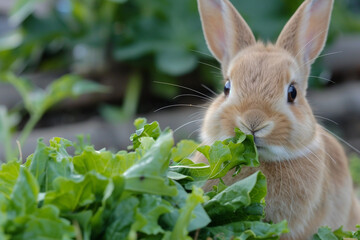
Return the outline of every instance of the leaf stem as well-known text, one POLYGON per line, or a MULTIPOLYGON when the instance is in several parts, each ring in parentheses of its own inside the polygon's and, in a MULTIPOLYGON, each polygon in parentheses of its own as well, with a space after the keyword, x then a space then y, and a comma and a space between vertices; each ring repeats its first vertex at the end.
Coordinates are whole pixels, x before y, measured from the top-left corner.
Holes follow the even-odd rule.
POLYGON ((11 144, 11 136, 9 120, 7 109, 1 107, 0 110, 0 141, 2 141, 4 145, 5 157, 6 161, 10 161, 14 154, 11 144))
POLYGON ((43 114, 41 111, 40 113, 36 113, 32 115, 31 115, 29 120, 26 124, 20 135, 19 140, 21 146, 23 146, 30 134, 33 129, 38 121, 39 121, 43 114))

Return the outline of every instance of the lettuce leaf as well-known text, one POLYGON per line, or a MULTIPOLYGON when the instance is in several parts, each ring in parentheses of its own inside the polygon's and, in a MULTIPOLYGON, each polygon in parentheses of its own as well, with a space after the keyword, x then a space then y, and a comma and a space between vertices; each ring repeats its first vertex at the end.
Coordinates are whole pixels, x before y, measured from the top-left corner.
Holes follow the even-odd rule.
POLYGON ((358 230, 355 232, 348 231, 344 231, 341 227, 334 231, 329 227, 324 226, 324 227, 319 228, 317 233, 315 234, 314 235, 312 239, 315 240, 341 240, 345 238, 348 239, 355 239, 360 240, 360 225, 358 225, 357 228, 358 230))
POLYGON ((20 172, 20 165, 17 161, 14 161, 1 165, 0 174, 0 194, 9 199, 15 185, 19 176, 20 172))
POLYGON ((257 221, 263 218, 264 213, 266 190, 266 180, 264 175, 258 171, 250 176, 231 185, 216 195, 204 204, 205 209, 212 220, 211 225, 214 226, 225 224, 232 222, 253 220, 257 221))
POLYGON ((212 236, 216 236, 216 239, 221 240, 233 239, 240 240, 252 240, 259 239, 274 240, 279 239, 282 234, 289 232, 286 220, 276 224, 272 224, 256 221, 243 221, 241 222, 236 222, 228 224, 221 226, 210 228, 205 229, 205 231, 208 231, 212 236))
POLYGON ((139 161, 139 162, 131 167, 124 173, 125 180, 125 189, 133 191, 154 194, 173 196, 177 194, 176 186, 170 186, 168 181, 166 177, 170 160, 169 154, 174 143, 173 141, 172 132, 169 130, 165 130, 146 153, 139 161))
POLYGON ((183 239, 215 237, 219 239, 277 239, 283 233, 287 232, 286 222, 275 224, 263 223, 266 189, 266 180, 263 174, 258 172, 230 186, 226 186, 221 181, 215 190, 205 195, 200 188, 207 180, 224 176, 234 167, 238 173, 242 166, 258 166, 257 152, 251 136, 247 136, 236 129, 234 137, 216 142, 211 146, 200 146, 192 140, 182 140, 175 147, 172 130, 167 129, 162 132, 157 122, 147 123, 145 119, 135 120, 136 131, 131 137, 133 144, 131 150, 114 153, 104 149, 99 151, 83 140, 79 143, 74 143, 62 138, 53 138, 47 146, 40 138, 33 154, 29 156, 24 164, 10 162, 1 166, 0 173, 0 239, 81 239, 85 240, 100 239, 137 239, 150 240, 183 239), (190 158, 196 151, 200 151, 208 160, 209 164, 193 162, 190 158), (68 154, 69 147, 77 149, 74 154, 68 154))
POLYGON ((197 150, 203 154, 208 160, 210 165, 210 172, 209 179, 220 178, 226 175, 226 173, 235 167, 238 173, 241 169, 241 166, 247 166, 254 167, 259 166, 258 155, 253 139, 253 136, 249 135, 246 135, 236 128, 234 137, 223 141, 217 141, 211 146, 200 146, 197 150))

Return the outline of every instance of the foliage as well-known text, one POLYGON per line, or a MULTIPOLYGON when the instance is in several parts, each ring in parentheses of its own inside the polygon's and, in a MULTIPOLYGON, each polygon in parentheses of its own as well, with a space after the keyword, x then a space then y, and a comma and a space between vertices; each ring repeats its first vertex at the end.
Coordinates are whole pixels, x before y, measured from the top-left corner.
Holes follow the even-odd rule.
MULTIPOLYGON (((97 72, 105 72, 115 61, 126 66, 126 71, 137 72, 149 75, 154 79, 168 82, 169 76, 179 76, 190 72, 197 67, 199 59, 210 58, 206 55, 200 55, 190 49, 208 53, 201 31, 197 30, 201 28, 195 1, 189 0, 179 1, 155 0, 145 1, 137 0, 132 1, 70 0, 49 1, 50 8, 48 13, 40 16, 35 11, 39 0, 30 1, 26 4, 20 4, 21 0, 17 0, 20 3, 15 5, 10 18, 18 27, 2 39, 3 46, 0 52, 0 70, 13 70, 18 73, 24 70, 39 69, 45 70, 60 68, 70 68, 82 73, 97 72)), ((174 90, 166 86, 159 86, 163 89, 170 89, 170 91, 157 91, 161 93, 174 92, 174 90)))
POLYGON ((258 172, 230 186, 220 185, 205 196, 199 184, 198 178, 206 179, 222 176, 213 172, 225 172, 232 168, 240 170, 241 166, 253 166, 258 164, 256 151, 253 141, 238 130, 234 137, 208 147, 206 151, 191 140, 182 140, 175 147, 171 129, 161 131, 157 122, 147 124, 145 119, 139 119, 134 122, 138 130, 131 136, 133 143, 131 152, 121 151, 114 153, 104 150, 97 151, 90 145, 76 144, 62 138, 53 138, 48 146, 39 140, 37 148, 24 164, 14 161, 1 165, 0 176, 0 239, 43 239, 47 238, 66 239, 184 239, 205 239, 209 237, 213 239, 279 239, 280 235, 288 231, 286 221, 275 224, 261 222, 264 214, 266 187, 266 180, 262 173, 258 172), (224 151, 228 160, 219 164, 195 164, 187 158, 197 149, 202 149, 206 156, 212 158, 224 151), (74 156, 68 153, 67 148, 76 146, 77 150, 74 156), (233 151, 235 145, 242 151, 233 151))
MULTIPOLYGON (((75 98, 81 95, 94 92, 101 92, 106 91, 106 88, 94 82, 86 80, 74 75, 65 75, 54 81, 45 89, 41 89, 31 84, 31 82, 24 78, 18 77, 11 73, 7 72, 0 75, 0 81, 13 85, 22 97, 24 107, 29 114, 29 118, 21 132, 19 138, 19 146, 23 145, 34 127, 44 114, 47 111, 52 107, 65 99, 71 98, 75 98)), ((11 110, 6 109, 4 106, 0 106, 0 140, 4 145, 6 160, 9 161, 17 156, 17 150, 13 149, 12 142, 13 134, 13 130, 18 124, 20 116, 19 108, 17 107, 11 110)))
MULTIPOLYGON (((148 124, 145 119, 136 119, 135 124, 137 131, 130 137, 133 142, 130 152, 124 151, 113 153, 103 149, 98 151, 81 139, 80 144, 59 138, 53 138, 47 146, 40 138, 34 153, 28 157, 24 165, 14 160, 2 165, 0 169, 0 239, 7 239, 145 239, 179 240, 196 239, 215 239, 222 240, 231 239, 244 240, 267 239, 278 239, 283 234, 289 231, 285 220, 276 224, 262 222, 264 216, 265 198, 267 189, 265 176, 259 171, 229 186, 224 185, 222 181, 205 195, 200 187, 207 179, 220 177, 229 170, 234 168, 239 172, 242 166, 257 166, 259 162, 252 138, 235 129, 235 137, 221 141, 217 141, 211 146, 199 146, 191 140, 182 140, 175 147, 171 129, 161 130, 157 122, 148 124), (208 158, 209 164, 195 164, 189 158, 196 151, 200 151, 208 158), (68 147, 75 147, 75 154, 71 155, 68 151, 68 147), (221 164, 212 162, 213 157, 219 157, 221 164), (234 151, 235 145, 240 151, 234 151)), ((321 227, 313 237, 314 240, 339 240, 345 238, 360 239, 360 225, 357 232, 344 231, 340 228, 334 231, 327 227, 321 227)))
POLYGON ((332 229, 328 227, 323 227, 319 228, 318 232, 313 236, 313 240, 335 240, 352 239, 356 240, 355 239, 359 240, 360 238, 360 225, 357 226, 357 230, 356 232, 344 231, 341 226, 339 229, 338 229, 334 231, 330 230, 332 229))
MULTIPOLYGON (((176 82, 176 77, 189 73, 198 68, 203 80, 212 81, 215 77, 206 65, 206 71, 202 71, 199 61, 215 61, 210 57, 202 34, 200 21, 195 0, 174 1, 162 0, 128 0, 60 0, 46 1, 50 9, 45 13, 39 14, 35 9, 44 2, 37 0, 26 1, 17 0, 10 14, 10 21, 17 27, 0 39, 1 44, 0 55, 0 71, 7 70, 12 70, 19 74, 25 70, 39 69, 44 70, 61 68, 74 69, 82 73, 106 71, 113 63, 120 63, 126 67, 127 71, 140 73, 145 77, 143 81, 148 79, 166 82, 176 82)), ((290 1, 278 0, 265 1, 261 0, 234 1, 233 3, 249 24, 257 37, 265 40, 274 40, 288 19, 303 0, 290 1)), ((335 3, 332 25, 330 29, 330 41, 343 32, 356 32, 360 30, 359 17, 349 11, 342 0, 335 3)), ((173 97, 177 90, 165 85, 157 85, 150 88, 155 94, 166 97, 173 97)))

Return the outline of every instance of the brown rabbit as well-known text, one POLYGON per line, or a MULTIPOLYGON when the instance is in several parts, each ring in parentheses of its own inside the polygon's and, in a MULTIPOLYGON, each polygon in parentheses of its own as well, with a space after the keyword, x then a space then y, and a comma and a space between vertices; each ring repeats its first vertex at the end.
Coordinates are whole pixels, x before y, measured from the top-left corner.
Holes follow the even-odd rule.
MULTIPOLYGON (((259 169, 267 176, 268 192, 266 199, 266 219, 275 223, 287 219, 291 232, 282 238, 303 240, 311 238, 318 228, 325 225, 335 228, 342 226, 348 230, 354 230, 356 224, 360 224, 360 206, 354 194, 346 156, 340 144, 317 123, 306 99, 307 81, 311 65, 322 50, 326 40, 333 3, 333 0, 305 0, 284 28, 275 44, 264 44, 256 41, 249 27, 228 0, 198 0, 203 29, 208 46, 212 53, 221 64, 225 84, 224 93, 220 95, 212 102, 205 115, 200 138, 204 144, 210 144, 214 141, 232 136, 236 126, 246 133, 254 135, 261 163, 259 169)), ((223 179, 228 185, 247 176, 258 169, 245 168, 235 179, 229 174, 223 179)), ((200 154, 195 157, 196 162, 207 161, 200 154)), ((216 182, 211 181, 204 187, 208 189, 216 182)))

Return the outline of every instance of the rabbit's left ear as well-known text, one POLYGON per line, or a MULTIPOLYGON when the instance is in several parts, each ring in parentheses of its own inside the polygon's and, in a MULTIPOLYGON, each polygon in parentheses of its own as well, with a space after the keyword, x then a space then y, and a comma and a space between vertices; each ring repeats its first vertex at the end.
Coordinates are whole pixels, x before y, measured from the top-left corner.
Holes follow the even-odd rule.
POLYGON ((310 67, 324 47, 326 41, 329 25, 333 3, 333 0, 306 0, 299 8, 283 29, 277 41, 276 45, 281 47, 287 50, 294 56, 301 66, 303 65, 308 71, 310 67))
POLYGON ((198 0, 198 4, 204 33, 207 44, 214 57, 221 63, 223 73, 225 73, 229 63, 236 54, 241 50, 251 45, 256 43, 255 37, 247 24, 229 0, 198 0))

